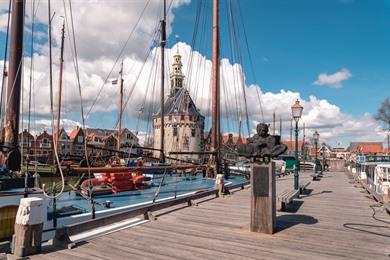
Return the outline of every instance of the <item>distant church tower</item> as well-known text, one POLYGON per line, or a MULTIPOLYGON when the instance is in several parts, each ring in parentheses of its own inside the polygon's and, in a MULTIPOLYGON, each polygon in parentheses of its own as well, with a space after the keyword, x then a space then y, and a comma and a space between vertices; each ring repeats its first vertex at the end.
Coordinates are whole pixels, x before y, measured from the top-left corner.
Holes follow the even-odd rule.
MULTIPOLYGON (((177 49, 177 53, 173 56, 174 60, 172 67, 172 71, 170 74, 170 89, 168 97, 164 104, 164 109, 165 113, 164 118, 164 126, 165 130, 164 135, 164 151, 167 156, 183 160, 198 161, 204 156, 198 155, 169 155, 169 152, 182 151, 200 152, 204 150, 204 144, 203 140, 204 136, 204 123, 205 117, 201 115, 189 94, 189 93, 184 87, 184 81, 185 77, 182 71, 181 55, 177 49)), ((157 114, 153 115, 154 143, 154 149, 160 149, 161 121, 161 110, 157 114)), ((154 157, 159 158, 159 151, 154 151, 154 157)))

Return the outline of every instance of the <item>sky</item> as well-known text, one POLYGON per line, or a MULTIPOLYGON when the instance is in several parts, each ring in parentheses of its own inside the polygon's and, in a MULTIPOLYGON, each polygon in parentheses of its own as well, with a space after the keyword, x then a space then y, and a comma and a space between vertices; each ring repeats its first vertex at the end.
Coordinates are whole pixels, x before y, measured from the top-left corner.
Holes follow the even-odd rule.
MULTIPOLYGON (((239 1, 221 0, 220 10, 221 28, 221 93, 222 127, 224 132, 238 133, 238 118, 245 119, 245 108, 243 100, 243 88, 246 94, 251 135, 257 122, 271 123, 273 113, 282 120, 282 139, 289 139, 290 128, 291 106, 298 97, 305 108, 299 127, 305 124, 307 140, 315 130, 319 131, 321 140, 336 146, 347 146, 351 140, 384 141, 386 135, 381 124, 372 119, 381 103, 390 93, 390 53, 388 49, 390 45, 390 2, 385 0, 301 0, 297 1, 281 0, 243 0, 239 1), (232 27, 229 21, 237 22, 236 37, 230 37, 232 27), (244 77, 244 83, 240 82, 240 75, 244 77), (229 9, 233 18, 229 18, 229 9)), ((117 122, 118 88, 110 82, 118 75, 120 60, 124 60, 125 97, 128 101, 125 112, 124 124, 141 135, 151 129, 150 114, 157 112, 158 89, 159 79, 155 60, 159 58, 159 52, 154 34, 161 16, 161 1, 126 0, 72 0, 83 104, 87 113, 99 92, 100 94, 86 121, 87 126, 113 128, 117 122), (130 39, 117 62, 122 47, 131 33, 130 39)), ((206 115, 206 128, 209 127, 210 99, 211 1, 173 0, 168 15, 167 69, 172 62, 171 57, 178 49, 182 56, 187 87, 201 112, 206 115), (201 9, 198 26, 195 27, 198 7, 201 9)), ((36 21, 34 43, 33 119, 36 132, 43 128, 49 129, 52 112, 49 105, 48 84, 47 1, 36 1, 36 21)), ((63 108, 63 126, 69 129, 82 122, 80 112, 80 100, 72 59, 72 33, 66 30, 63 108)), ((63 1, 52 1, 52 9, 57 13, 53 19, 53 53, 55 86, 57 84, 60 34, 64 13, 63 1)), ((24 81, 24 100, 28 100, 29 77, 31 54, 31 5, 26 10, 24 81)), ((3 0, 0 4, 0 60, 4 59, 5 36, 8 2, 3 0)), ((24 126, 26 121, 27 102, 23 102, 24 126)), ((242 133, 248 133, 245 126, 242 133)))

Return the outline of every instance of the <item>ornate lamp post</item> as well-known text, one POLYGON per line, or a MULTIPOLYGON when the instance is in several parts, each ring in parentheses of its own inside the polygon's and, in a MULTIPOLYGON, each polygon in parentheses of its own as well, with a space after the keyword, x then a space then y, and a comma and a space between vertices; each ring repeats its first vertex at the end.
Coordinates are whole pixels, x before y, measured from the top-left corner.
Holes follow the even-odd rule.
POLYGON ((320 134, 316 131, 313 133, 313 137, 315 146, 315 173, 319 172, 318 171, 318 164, 317 162, 318 158, 317 153, 318 155, 318 142, 320 134))
POLYGON ((296 124, 295 129, 295 164, 296 162, 294 173, 294 189, 297 190, 299 189, 299 174, 298 170, 300 166, 300 164, 298 158, 298 132, 299 134, 298 126, 298 122, 302 115, 303 109, 303 108, 300 104, 299 100, 297 99, 295 103, 296 104, 293 104, 291 108, 292 112, 292 116, 295 121, 296 124))

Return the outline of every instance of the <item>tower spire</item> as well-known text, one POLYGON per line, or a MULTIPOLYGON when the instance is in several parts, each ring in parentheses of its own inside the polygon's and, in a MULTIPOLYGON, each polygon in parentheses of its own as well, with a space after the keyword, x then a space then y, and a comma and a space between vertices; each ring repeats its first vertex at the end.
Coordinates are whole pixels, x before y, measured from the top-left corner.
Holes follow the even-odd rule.
POLYGON ((177 92, 179 90, 184 87, 184 79, 185 77, 182 71, 182 67, 183 67, 181 60, 181 56, 179 52, 179 48, 177 48, 177 53, 173 56, 174 60, 173 64, 172 65, 172 71, 170 75, 170 86, 171 84, 170 91, 170 96, 174 96, 177 92))

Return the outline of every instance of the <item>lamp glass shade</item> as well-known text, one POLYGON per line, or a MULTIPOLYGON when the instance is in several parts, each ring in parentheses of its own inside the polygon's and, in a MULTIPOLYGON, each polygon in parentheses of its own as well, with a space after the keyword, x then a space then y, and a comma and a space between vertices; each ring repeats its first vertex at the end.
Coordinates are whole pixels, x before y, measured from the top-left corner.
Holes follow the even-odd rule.
POLYGON ((292 110, 292 115, 295 121, 299 121, 300 117, 301 118, 303 110, 303 108, 300 104, 299 100, 296 100, 295 104, 293 104, 291 108, 292 110))
POLYGON ((320 135, 316 130, 313 135, 314 140, 317 141, 319 140, 319 137, 320 135))

